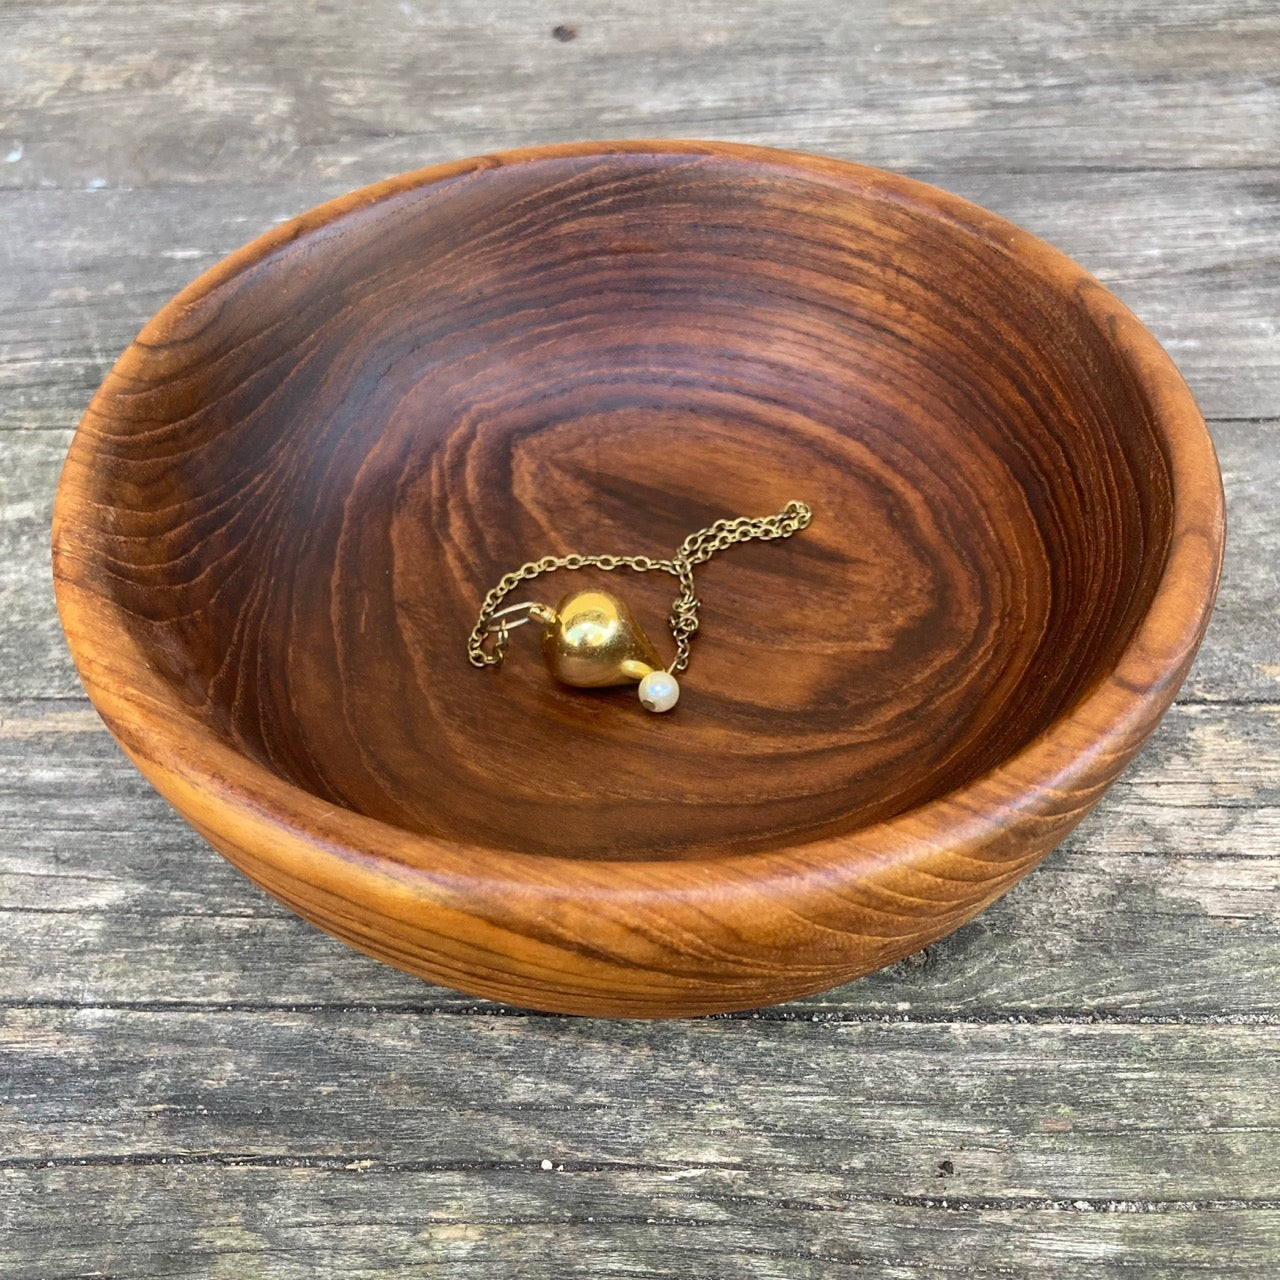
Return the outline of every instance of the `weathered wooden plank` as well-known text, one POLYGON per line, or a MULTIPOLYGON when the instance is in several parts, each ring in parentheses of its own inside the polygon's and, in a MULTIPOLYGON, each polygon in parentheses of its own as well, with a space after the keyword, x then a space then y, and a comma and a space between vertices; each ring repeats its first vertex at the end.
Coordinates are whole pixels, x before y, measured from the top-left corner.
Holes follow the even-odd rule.
POLYGON ((1214 1204, 1065 1201, 1048 1206, 975 1202, 938 1193, 928 1204, 853 1196, 837 1176, 773 1174, 756 1170, 646 1169, 427 1169, 166 1164, 9 1171, 5 1184, 14 1224, 0 1240, 0 1263, 11 1280, 46 1280, 50 1276, 108 1275, 117 1280, 158 1277, 236 1280, 250 1274, 292 1280, 328 1275, 368 1280, 425 1275, 460 1280, 525 1280, 544 1275, 564 1280, 691 1280, 827 1280, 828 1276, 875 1275, 880 1280, 938 1280, 939 1276, 1008 1277, 1039 1275, 1172 1280, 1176 1277, 1274 1276, 1280 1216, 1274 1209, 1214 1204))
MULTIPOLYGON (((1137 763, 1068 842, 1004 900, 928 952, 861 981, 765 1016, 990 1020, 1045 1017, 1224 1020, 1280 1016, 1280 705, 1175 707, 1137 763)), ((296 919, 239 876, 185 827, 120 754, 86 705, 60 703, 9 705, 0 726, 0 1002, 278 1006, 452 1010, 495 1007, 431 987, 358 955, 296 919)))
POLYGON ((693 1020, 646 1023, 554 1018, 428 1018, 384 1012, 184 1012, 12 1009, 0 1013, 0 1045, 9 1102, 0 1109, 0 1164, 228 1157, 450 1166, 630 1165, 656 1169, 775 1170, 838 1176, 846 1192, 872 1196, 1189 1201, 1272 1199, 1280 1182, 1280 1100, 1272 1087, 1280 1027, 837 1024, 693 1020), (954 1173, 939 1179, 944 1158, 954 1173))
POLYGON ((0 433, 0 698, 27 686, 38 696, 79 696, 78 680, 59 627, 52 591, 49 534, 54 493, 71 432, 30 432, 0 433))
POLYGON ((1227 545, 1218 602, 1200 653, 1180 696, 1184 698, 1274 698, 1280 686, 1280 509, 1280 425, 1280 421, 1264 424, 1213 424, 1212 430, 1219 455, 1227 503, 1227 545))
MULTIPOLYGON (((1280 599, 1280 512, 1275 495, 1280 489, 1280 420, 1264 422, 1222 422, 1213 424, 1226 482, 1229 533, 1223 580, 1217 608, 1200 656, 1180 697, 1184 701, 1280 701, 1280 639, 1277 632, 1276 601, 1280 599)), ((48 530, 54 490, 71 432, 67 430, 0 432, 0 680, 0 699, 79 698, 81 690, 58 626, 52 592, 48 550, 48 530)))
POLYGON ((116 1280, 240 1280, 249 1275, 294 1280, 337 1275, 347 1280, 436 1277, 452 1280, 640 1280, 811 1280, 870 1275, 880 1280, 938 1280, 951 1275, 986 1280, 1046 1275, 1059 1280, 1178 1280, 1275 1275, 1280 1214, 1274 1207, 1227 1202, 1159 1204, 1135 1200, 981 1201, 950 1194, 941 1178, 926 1202, 856 1195, 839 1174, 777 1173, 755 1169, 539 1168, 535 1161, 508 1168, 407 1168, 334 1162, 325 1166, 171 1163, 6 1170, 0 1207, 12 1221, 0 1238, 0 1263, 10 1280, 106 1275, 116 1280))
POLYGON ((697 1022, 642 1025, 559 1019, 418 1018, 384 1013, 183 1013, 16 1010, 0 1022, 9 1108, 0 1109, 0 1211, 10 1219, 0 1245, 5 1274, 241 1275, 247 1256, 342 1274, 388 1274, 427 1263, 450 1275, 526 1275, 531 1249, 555 1251, 554 1274, 816 1276, 839 1266, 907 1276, 1024 1274, 1089 1264, 1091 1274, 1264 1273, 1277 1254, 1278 1109, 1271 1088, 1276 1028, 964 1027, 697 1022))
POLYGON ((705 136, 797 145, 900 169, 1094 169, 1270 165, 1275 159, 1279 17, 1272 3, 1149 0, 1106 10, 1088 0, 1011 8, 998 0, 902 0, 890 5, 771 3, 759 0, 630 0, 573 6, 567 15, 531 0, 482 7, 459 0, 373 0, 354 15, 341 3, 175 5, 164 0, 50 4, 24 0, 0 9, 1 183, 28 187, 229 183, 276 178, 351 178, 350 186, 418 165, 429 155, 455 156, 530 142, 604 136, 705 136), (558 41, 552 31, 571 22, 576 38, 558 41))
MULTIPOLYGON (((928 176, 940 185, 996 210, 1061 247, 1105 281, 1137 312, 1176 359, 1210 417, 1272 418, 1280 412, 1280 350, 1274 304, 1280 273, 1273 251, 1280 210, 1280 170, 1142 174, 984 173, 948 168, 928 176)), ((106 370, 146 320, 194 275, 269 226, 359 184, 354 180, 208 187, 194 201, 190 189, 123 191, 0 191, 0 351, 0 427, 72 426, 106 370)))

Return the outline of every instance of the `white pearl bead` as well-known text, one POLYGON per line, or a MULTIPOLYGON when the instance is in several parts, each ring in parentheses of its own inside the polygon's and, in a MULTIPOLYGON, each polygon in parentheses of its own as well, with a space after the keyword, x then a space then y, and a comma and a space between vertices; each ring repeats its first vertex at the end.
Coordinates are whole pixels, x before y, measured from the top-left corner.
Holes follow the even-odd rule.
POLYGON ((645 675, 639 683, 638 695, 643 707, 652 712, 665 712, 675 706, 679 697, 679 684, 673 674, 663 670, 654 670, 645 675))

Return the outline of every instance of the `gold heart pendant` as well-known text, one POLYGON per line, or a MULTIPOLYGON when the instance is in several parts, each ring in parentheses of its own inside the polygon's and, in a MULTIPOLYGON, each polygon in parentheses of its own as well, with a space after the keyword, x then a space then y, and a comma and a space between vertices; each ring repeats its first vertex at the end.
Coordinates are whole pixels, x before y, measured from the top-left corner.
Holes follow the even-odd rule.
POLYGON ((574 687, 600 687, 637 682, 663 666, 657 652, 625 603, 610 593, 598 590, 580 590, 568 594, 561 601, 554 615, 547 620, 541 637, 541 650, 548 669, 557 680, 574 687))

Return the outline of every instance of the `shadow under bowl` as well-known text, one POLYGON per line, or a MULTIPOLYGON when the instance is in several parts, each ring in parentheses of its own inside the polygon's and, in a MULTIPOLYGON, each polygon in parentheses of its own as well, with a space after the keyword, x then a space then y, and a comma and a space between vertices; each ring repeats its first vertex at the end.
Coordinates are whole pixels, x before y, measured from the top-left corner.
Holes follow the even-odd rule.
MULTIPOLYGON (((63 625, 89 694, 129 756, 196 829, 255 881, 321 927, 392 964, 460 989, 543 1009, 647 1016, 734 1010, 822 989, 888 963, 952 930, 1009 887, 1088 812, 1166 710, 1192 659, 1212 607, 1223 545, 1221 482, 1211 444, 1190 394, 1161 348, 1116 299, 1055 249, 966 202, 902 177, 811 156, 696 141, 554 146, 442 165, 354 192, 260 238, 197 280, 152 319, 103 383, 72 444, 55 508, 55 577, 63 625), (721 517, 770 514, 794 498, 813 506, 813 525, 787 542, 736 546, 697 571, 703 619, 677 710, 654 717, 627 691, 577 691, 550 681, 528 631, 515 633, 501 670, 474 670, 465 651, 481 597, 507 570, 551 552, 670 555, 688 533, 721 517)), ((664 652, 673 579, 619 571, 610 578, 664 652)), ((525 596, 554 603, 570 583, 602 582, 599 571, 539 581, 525 596)))

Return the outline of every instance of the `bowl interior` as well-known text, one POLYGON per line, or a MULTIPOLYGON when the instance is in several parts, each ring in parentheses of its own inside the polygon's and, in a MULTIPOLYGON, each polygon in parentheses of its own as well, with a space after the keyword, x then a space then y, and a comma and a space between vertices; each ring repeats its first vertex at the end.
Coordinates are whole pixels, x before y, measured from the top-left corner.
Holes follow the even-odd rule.
MULTIPOLYGON (((872 181, 860 186, 777 164, 721 156, 627 153, 546 158, 447 177, 322 220, 182 308, 168 308, 142 337, 130 373, 99 402, 94 482, 115 510, 92 537, 134 637, 200 722, 275 772, 327 801, 419 833, 504 849, 592 858, 669 858, 769 849, 852 830, 952 790, 1020 748, 1105 674, 1149 603, 1170 537, 1170 480, 1149 409, 1132 374, 1073 293, 926 199, 872 181), (797 497, 814 507, 812 527, 785 543, 736 546, 697 571, 703 618, 677 710, 647 715, 631 690, 573 691, 548 679, 532 627, 514 633, 501 671, 472 669, 464 647, 481 598, 505 571, 550 552, 669 555, 688 533, 722 516, 767 515, 797 497)), ((554 604, 571 585, 604 583, 625 596, 664 655, 672 578, 558 573, 522 595, 554 604)))

